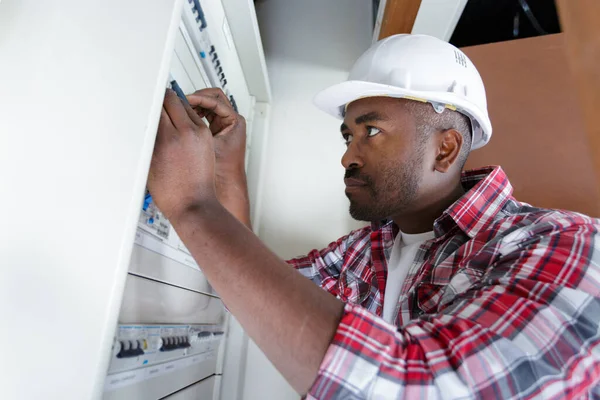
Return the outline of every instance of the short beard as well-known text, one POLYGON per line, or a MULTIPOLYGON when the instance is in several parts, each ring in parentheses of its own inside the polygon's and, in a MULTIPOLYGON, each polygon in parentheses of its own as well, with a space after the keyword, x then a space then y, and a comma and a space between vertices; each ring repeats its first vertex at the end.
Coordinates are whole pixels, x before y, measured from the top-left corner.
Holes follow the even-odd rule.
POLYGON ((419 149, 410 160, 400 165, 389 165, 384 167, 380 172, 377 178, 379 184, 375 184, 372 179, 360 177, 367 182, 371 200, 367 203, 361 204, 350 199, 350 215, 356 220, 373 222, 383 220, 393 216, 399 215, 410 208, 417 196, 422 177, 422 168, 424 156, 424 149, 419 149))

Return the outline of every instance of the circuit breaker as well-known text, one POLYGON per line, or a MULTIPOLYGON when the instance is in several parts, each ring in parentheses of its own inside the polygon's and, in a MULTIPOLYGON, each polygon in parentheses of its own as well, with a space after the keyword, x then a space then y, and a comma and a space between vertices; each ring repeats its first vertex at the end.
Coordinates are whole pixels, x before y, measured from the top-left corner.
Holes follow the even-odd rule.
MULTIPOLYGON (((105 382, 105 399, 142 399, 161 398, 189 386, 215 376, 220 347, 224 334, 222 326, 214 325, 121 325, 118 329, 112 351, 109 373, 105 382)), ((210 388, 211 393, 215 388, 210 388)))

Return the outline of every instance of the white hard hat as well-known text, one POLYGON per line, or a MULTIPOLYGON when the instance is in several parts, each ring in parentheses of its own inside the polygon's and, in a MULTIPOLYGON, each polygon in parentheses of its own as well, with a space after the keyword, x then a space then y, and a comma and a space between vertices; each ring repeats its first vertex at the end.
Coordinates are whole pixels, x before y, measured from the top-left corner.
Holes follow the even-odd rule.
POLYGON ((317 107, 339 119, 343 119, 347 105, 360 98, 382 96, 394 97, 432 103, 437 112, 441 112, 446 108, 457 111, 469 117, 472 125, 472 149, 480 148, 490 141, 492 126, 488 115, 485 90, 481 77, 473 64, 464 53, 449 43, 427 35, 398 34, 384 39, 371 46, 356 62, 352 68, 347 81, 330 87, 317 94, 314 101, 317 107))

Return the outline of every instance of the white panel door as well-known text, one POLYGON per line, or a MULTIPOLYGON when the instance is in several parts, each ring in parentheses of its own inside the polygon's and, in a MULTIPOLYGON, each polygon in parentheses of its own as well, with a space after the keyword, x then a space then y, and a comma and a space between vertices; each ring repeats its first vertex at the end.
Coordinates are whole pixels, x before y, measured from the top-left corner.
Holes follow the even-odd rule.
POLYGON ((107 0, 100 2, 73 0, 3 0, 0 4, 0 194, 0 208, 3 214, 0 241, 0 340, 3 344, 0 366, 1 397, 8 399, 87 399, 100 397, 130 257, 161 106, 180 18, 181 0, 107 0))
POLYGON ((168 397, 164 400, 213 400, 213 393, 215 388, 216 380, 217 380, 215 376, 213 376, 188 387, 168 397))

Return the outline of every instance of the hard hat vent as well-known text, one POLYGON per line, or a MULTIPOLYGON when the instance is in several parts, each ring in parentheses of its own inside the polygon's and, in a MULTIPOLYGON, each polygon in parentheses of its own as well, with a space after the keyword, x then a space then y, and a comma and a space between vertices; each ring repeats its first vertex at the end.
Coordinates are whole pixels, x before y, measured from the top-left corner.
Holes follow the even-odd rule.
POLYGON ((467 65, 466 56, 461 52, 456 49, 454 51, 456 63, 466 68, 467 68, 467 65))

